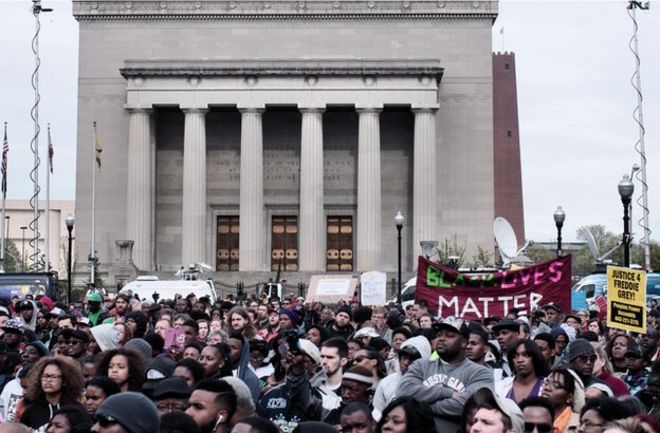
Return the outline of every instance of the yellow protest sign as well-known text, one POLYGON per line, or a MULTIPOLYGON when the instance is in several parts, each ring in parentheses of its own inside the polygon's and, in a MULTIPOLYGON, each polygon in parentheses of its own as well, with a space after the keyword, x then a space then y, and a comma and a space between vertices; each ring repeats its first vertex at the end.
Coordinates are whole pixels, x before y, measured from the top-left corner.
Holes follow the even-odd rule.
POLYGON ((607 318, 608 326, 634 332, 646 333, 646 272, 643 270, 637 270, 621 267, 608 266, 607 271, 607 297, 608 301, 607 318))

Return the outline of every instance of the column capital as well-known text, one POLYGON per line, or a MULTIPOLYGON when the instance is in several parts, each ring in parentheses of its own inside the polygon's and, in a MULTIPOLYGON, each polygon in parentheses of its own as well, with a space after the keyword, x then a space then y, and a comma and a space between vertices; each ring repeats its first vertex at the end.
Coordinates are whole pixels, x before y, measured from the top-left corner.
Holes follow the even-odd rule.
POLYGON ((141 113, 150 114, 154 112, 154 108, 151 106, 146 107, 136 106, 132 106, 128 104, 124 104, 124 109, 130 113, 141 113))
POLYGON ((206 107, 181 107, 181 109, 184 113, 185 114, 204 114, 208 113, 209 109, 206 107))
POLYGON ((243 114, 261 114, 265 111, 265 107, 238 107, 239 112, 243 114))
POLYGON ((312 106, 298 106, 299 111, 302 113, 316 113, 321 114, 325 112, 326 111, 326 107, 312 106))
POLYGON ((419 106, 413 105, 410 110, 414 113, 429 113, 433 114, 434 113, 439 109, 439 105, 431 105, 419 106))
POLYGON ((356 105, 355 109, 357 113, 362 114, 377 114, 381 112, 382 112, 383 108, 382 106, 360 106, 356 105))

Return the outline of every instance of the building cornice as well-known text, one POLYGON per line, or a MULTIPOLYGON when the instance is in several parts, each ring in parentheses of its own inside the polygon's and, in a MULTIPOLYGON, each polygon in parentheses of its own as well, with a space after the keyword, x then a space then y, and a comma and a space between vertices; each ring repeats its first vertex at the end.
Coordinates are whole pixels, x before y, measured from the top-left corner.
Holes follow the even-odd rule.
POLYGON ((498 11, 498 0, 492 0, 335 0, 131 0, 73 0, 73 14, 77 20, 187 20, 232 19, 360 19, 368 18, 383 19, 439 19, 495 19, 498 11))
POLYGON ((404 59, 379 60, 371 59, 348 60, 344 59, 301 60, 236 59, 238 60, 127 60, 120 72, 125 78, 163 76, 279 76, 430 76, 441 78, 443 71, 439 60, 427 59, 408 60, 404 59))

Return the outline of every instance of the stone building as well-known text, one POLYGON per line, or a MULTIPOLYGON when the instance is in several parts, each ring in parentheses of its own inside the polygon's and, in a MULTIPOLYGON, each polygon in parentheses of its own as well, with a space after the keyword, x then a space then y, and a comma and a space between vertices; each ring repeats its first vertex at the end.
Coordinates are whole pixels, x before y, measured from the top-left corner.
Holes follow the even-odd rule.
POLYGON ((397 271, 395 214, 399 211, 407 217, 403 232, 403 264, 406 274, 415 270, 420 240, 451 240, 465 246, 468 258, 481 246, 492 251, 495 204, 492 25, 497 13, 497 1, 359 0, 140 0, 73 0, 74 15, 80 24, 76 212, 78 249, 90 250, 90 202, 94 149, 93 122, 97 120, 103 165, 96 178, 96 246, 102 271, 111 275, 119 253, 116 241, 134 240, 133 261, 142 272, 172 271, 187 263, 205 262, 217 271, 216 279, 232 281, 270 276, 280 261, 290 280, 321 272, 397 271))

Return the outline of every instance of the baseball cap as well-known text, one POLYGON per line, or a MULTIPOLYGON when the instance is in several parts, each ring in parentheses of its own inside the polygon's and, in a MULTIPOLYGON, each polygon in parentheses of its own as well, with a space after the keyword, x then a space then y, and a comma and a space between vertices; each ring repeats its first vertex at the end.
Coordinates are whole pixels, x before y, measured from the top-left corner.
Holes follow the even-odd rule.
POLYGON ((62 331, 62 336, 66 339, 75 338, 84 342, 89 342, 89 336, 84 332, 79 330, 71 329, 66 329, 62 331))
POLYGON ((24 332, 24 325, 22 321, 18 319, 10 319, 5 322, 1 329, 6 332, 13 332, 23 334, 24 332))
POLYGON ((508 319, 500 322, 492 327, 492 332, 496 333, 502 330, 510 330, 515 332, 519 332, 520 328, 520 322, 508 319))
POLYGON ((467 325, 464 319, 452 317, 448 317, 443 320, 432 324, 433 328, 437 330, 446 329, 456 332, 460 334, 466 338, 469 336, 469 330, 467 325))
POLYGON ((310 358, 317 364, 320 364, 321 360, 320 352, 318 348, 315 344, 310 341, 306 339, 299 339, 300 349, 310 358))
POLYGON ((511 421, 514 433, 524 433, 524 420, 522 412, 518 405, 513 400, 506 398, 501 398, 489 388, 485 387, 475 391, 475 399, 478 401, 488 402, 495 405, 499 411, 506 415, 511 421))

